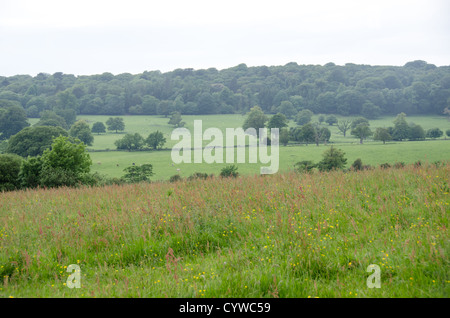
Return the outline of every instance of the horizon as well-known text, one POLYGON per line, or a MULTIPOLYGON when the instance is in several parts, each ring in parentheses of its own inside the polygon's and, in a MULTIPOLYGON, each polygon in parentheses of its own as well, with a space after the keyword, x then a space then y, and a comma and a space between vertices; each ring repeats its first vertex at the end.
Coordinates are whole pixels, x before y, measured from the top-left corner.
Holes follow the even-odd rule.
POLYGON ((450 64, 437 65, 437 64, 421 59, 415 59, 417 60, 406 61, 403 65, 385 64, 373 64, 359 63, 347 62, 343 64, 338 64, 332 61, 326 63, 318 64, 320 63, 315 64, 311 63, 305 64, 294 61, 288 62, 284 64, 270 65, 261 64, 259 65, 250 65, 244 62, 233 65, 227 67, 219 68, 213 66, 202 68, 195 68, 189 67, 181 68, 176 68, 168 70, 150 69, 143 70, 139 72, 133 73, 127 71, 115 73, 107 70, 103 72, 94 73, 88 74, 79 74, 69 73, 62 71, 58 71, 51 73, 43 71, 32 74, 20 73, 21 74, 4 75, 0 74, 0 77, 28 76, 34 77, 39 74, 43 74, 52 75, 55 73, 60 72, 66 75, 73 75, 76 77, 92 76, 99 75, 106 73, 110 73, 116 76, 123 74, 139 75, 145 72, 161 72, 161 74, 171 73, 177 70, 186 70, 191 69, 194 71, 206 70, 211 69, 216 69, 217 71, 221 71, 233 68, 238 66, 244 63, 248 68, 265 66, 268 67, 282 67, 288 65, 286 64, 295 63, 299 66, 319 66, 323 67, 327 64, 332 63, 336 66, 344 67, 348 64, 353 64, 358 66, 385 67, 403 67, 409 62, 419 61, 423 61, 430 65, 434 65, 437 67, 450 67, 450 64))

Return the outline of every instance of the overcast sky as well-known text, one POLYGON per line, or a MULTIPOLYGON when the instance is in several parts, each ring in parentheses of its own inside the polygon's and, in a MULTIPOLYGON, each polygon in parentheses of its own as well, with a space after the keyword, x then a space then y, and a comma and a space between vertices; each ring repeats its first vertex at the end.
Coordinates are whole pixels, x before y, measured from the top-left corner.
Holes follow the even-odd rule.
POLYGON ((249 66, 266 65, 284 65, 290 62, 301 64, 324 64, 331 62, 341 65, 348 63, 379 65, 403 65, 407 62, 420 59, 439 66, 450 65, 450 0, 310 0, 306 1, 276 0, 164 0, 160 1, 136 0, 0 0, 0 75, 30 74, 62 72, 67 74, 86 75, 110 72, 114 74, 127 73, 135 74, 155 70, 165 72, 180 68, 205 69, 211 67, 222 69, 244 63, 249 66))

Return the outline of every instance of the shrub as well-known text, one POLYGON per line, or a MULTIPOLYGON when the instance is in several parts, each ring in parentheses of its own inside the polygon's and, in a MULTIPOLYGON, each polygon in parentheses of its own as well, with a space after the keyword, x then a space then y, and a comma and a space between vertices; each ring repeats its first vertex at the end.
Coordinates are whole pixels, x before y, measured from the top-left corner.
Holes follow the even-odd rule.
POLYGON ((296 171, 302 173, 307 172, 311 172, 314 167, 318 166, 311 161, 307 160, 305 161, 301 161, 297 162, 294 166, 296 171))
POLYGON ((359 158, 355 160, 351 166, 353 170, 358 171, 358 170, 362 170, 363 168, 362 160, 359 158))
POLYGON ((234 165, 230 165, 225 167, 221 170, 220 176, 223 177, 236 177, 240 174, 237 171, 238 167, 234 165))
POLYGON ((347 161, 348 160, 344 157, 345 153, 340 149, 335 149, 332 145, 331 148, 327 150, 322 154, 323 158, 317 165, 320 171, 328 171, 336 169, 343 169, 347 161))
POLYGON ((154 175, 153 170, 152 171, 153 167, 152 164, 142 164, 144 165, 136 166, 137 165, 129 166, 123 170, 127 173, 121 178, 125 181, 131 183, 146 181, 150 181, 149 178, 150 177, 154 175))
POLYGON ((208 174, 206 173, 196 172, 187 178, 189 179, 187 180, 202 179, 206 179, 208 178, 208 174))
POLYGON ((380 167, 383 169, 387 169, 391 167, 392 166, 388 163, 382 163, 384 164, 380 164, 380 167))
POLYGON ((182 177, 180 175, 176 174, 177 175, 174 175, 169 178, 169 182, 174 183, 172 182, 177 182, 182 180, 182 177))

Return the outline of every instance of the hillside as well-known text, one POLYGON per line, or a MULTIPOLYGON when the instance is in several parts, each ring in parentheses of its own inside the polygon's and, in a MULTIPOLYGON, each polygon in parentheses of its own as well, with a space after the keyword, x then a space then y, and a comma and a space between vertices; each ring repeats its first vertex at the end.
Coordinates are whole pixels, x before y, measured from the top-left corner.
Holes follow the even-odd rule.
POLYGON ((43 110, 55 110, 68 121, 73 113, 80 115, 167 115, 174 111, 189 115, 244 113, 257 104, 267 113, 280 112, 290 117, 303 109, 308 109, 317 114, 361 115, 367 118, 376 118, 381 115, 395 115, 403 111, 406 115, 423 114, 441 114, 448 105, 450 94, 450 66, 437 67, 424 61, 407 62, 404 66, 377 66, 352 64, 338 65, 331 63, 323 65, 300 65, 294 62, 281 66, 268 66, 248 67, 245 63, 221 71, 214 68, 196 70, 192 69, 177 69, 171 72, 148 71, 138 74, 123 73, 115 75, 108 73, 86 76, 77 76, 60 72, 52 74, 40 73, 33 77, 29 75, 0 76, 0 108, 15 104, 25 108, 28 117, 36 119, 43 110))
POLYGON ((450 289, 448 225, 450 166, 433 164, 393 169, 377 169, 358 172, 337 172, 307 174, 283 173, 267 176, 248 176, 236 178, 172 183, 160 182, 89 188, 14 191, 0 194, 0 255, 0 297, 313 297, 448 297, 450 289), (67 268, 71 263, 80 266, 81 288, 67 289, 67 268), (381 288, 369 288, 367 267, 373 264, 379 266, 381 273, 381 288))

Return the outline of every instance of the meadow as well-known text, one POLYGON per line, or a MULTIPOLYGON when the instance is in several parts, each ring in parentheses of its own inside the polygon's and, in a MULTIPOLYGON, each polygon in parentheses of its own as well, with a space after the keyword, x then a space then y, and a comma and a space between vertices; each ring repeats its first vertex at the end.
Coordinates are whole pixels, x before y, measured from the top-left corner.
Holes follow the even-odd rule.
MULTIPOLYGON (((113 132, 98 135, 94 133, 94 144, 88 148, 93 162, 92 171, 111 177, 122 177, 124 168, 133 164, 152 163, 155 174, 151 180, 168 180, 171 176, 178 174, 183 177, 187 177, 196 172, 200 172, 219 175, 221 169, 227 165, 224 158, 224 163, 204 164, 173 164, 171 157, 171 148, 179 141, 171 140, 170 136, 174 127, 168 124, 169 119, 161 116, 123 116, 125 124, 125 131, 117 133, 113 132), (155 151, 138 151, 134 152, 122 151, 115 151, 114 141, 123 137, 125 133, 139 133, 145 138, 152 132, 157 130, 162 131, 166 139, 165 150, 155 151)), ((331 131, 330 143, 318 147, 314 145, 296 145, 291 143, 285 147, 280 145, 280 171, 288 171, 292 170, 296 162, 304 160, 320 161, 326 148, 333 145, 343 150, 346 154, 348 167, 358 158, 362 159, 363 163, 376 166, 387 162, 392 164, 396 162, 413 163, 419 160, 431 162, 450 160, 450 140, 444 136, 435 140, 417 141, 388 142, 384 145, 380 141, 365 140, 363 145, 359 145, 359 140, 349 134, 344 138, 335 125, 331 126, 325 124, 331 131)), ((241 127, 246 117, 238 114, 216 115, 194 116, 183 115, 183 119, 186 123, 185 127, 192 131, 194 120, 201 119, 203 124, 203 130, 212 127, 217 127, 222 131, 225 139, 226 128, 232 128, 241 127)), ((433 116, 407 117, 407 121, 419 124, 426 130, 437 127, 444 131, 450 128, 450 123, 445 117, 433 116)), ((262 164, 237 164, 239 173, 244 174, 251 174, 258 173, 262 164)), ((370 126, 373 131, 378 127, 384 127, 393 126, 394 116, 370 121, 370 126)), ((91 125, 97 121, 105 122, 110 116, 78 116, 78 119, 86 120, 91 125)), ((292 127, 297 126, 292 120, 288 123, 292 127)), ((203 141, 203 146, 207 145, 210 141, 203 141)), ((319 116, 315 115, 312 120, 316 121, 319 116)), ((337 115, 338 119, 344 118, 337 115)))
POLYGON ((448 227, 450 165, 421 164, 397 169, 377 169, 354 172, 316 172, 309 174, 286 172, 265 176, 247 175, 236 178, 216 178, 173 183, 158 182, 88 188, 14 191, 0 194, 0 297, 282 297, 321 297, 363 298, 392 297, 425 297, 448 298, 450 293, 448 227), (67 288, 67 268, 71 263, 80 266, 81 288, 67 288), (367 281, 370 273, 365 270, 373 263, 381 268, 381 288, 368 288, 367 281))

